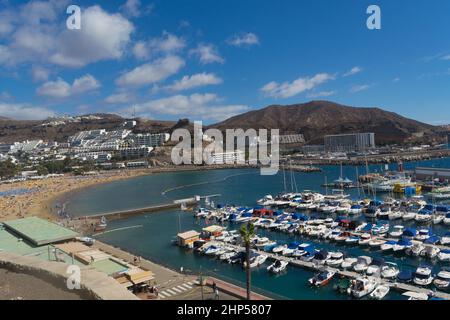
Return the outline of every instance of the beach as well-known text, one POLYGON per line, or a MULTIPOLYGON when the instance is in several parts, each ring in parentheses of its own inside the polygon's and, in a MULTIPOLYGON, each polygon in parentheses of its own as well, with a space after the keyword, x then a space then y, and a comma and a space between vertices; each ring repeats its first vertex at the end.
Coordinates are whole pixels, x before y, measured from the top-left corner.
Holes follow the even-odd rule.
POLYGON ((63 176, 38 180, 29 180, 0 185, 0 192, 3 192, 18 189, 25 189, 29 191, 15 195, 8 195, 0 197, 0 221, 16 219, 31 216, 36 216, 47 219, 55 219, 56 217, 53 211, 53 206, 56 201, 69 193, 74 192, 83 188, 94 186, 98 184, 106 183, 152 173, 151 169, 144 169, 140 170, 134 170, 112 171, 85 176, 76 176, 69 174, 63 176))
POLYGON ((76 176, 72 174, 66 174, 62 176, 36 180, 29 180, 16 182, 8 184, 0 184, 0 193, 21 190, 20 194, 0 196, 0 222, 15 219, 31 216, 36 216, 51 220, 57 219, 57 209, 54 204, 62 205, 69 198, 72 193, 101 184, 140 176, 165 172, 213 170, 228 168, 240 168, 249 166, 224 165, 204 166, 185 165, 187 166, 174 166, 119 170, 103 171, 90 175, 86 175, 76 176))

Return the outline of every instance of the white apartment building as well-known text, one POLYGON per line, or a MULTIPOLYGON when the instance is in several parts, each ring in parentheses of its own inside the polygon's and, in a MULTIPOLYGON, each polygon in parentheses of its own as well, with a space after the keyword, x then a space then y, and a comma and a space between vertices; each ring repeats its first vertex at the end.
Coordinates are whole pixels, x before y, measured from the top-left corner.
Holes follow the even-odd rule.
POLYGON ((245 162, 245 156, 243 151, 238 150, 238 151, 219 153, 213 153, 209 159, 211 164, 244 164, 245 162))

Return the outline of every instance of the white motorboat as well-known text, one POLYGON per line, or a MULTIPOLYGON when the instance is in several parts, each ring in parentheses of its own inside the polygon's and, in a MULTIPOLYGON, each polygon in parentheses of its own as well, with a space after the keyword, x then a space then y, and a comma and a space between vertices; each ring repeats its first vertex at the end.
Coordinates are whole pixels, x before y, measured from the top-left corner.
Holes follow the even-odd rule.
POLYGON ((370 241, 372 241, 372 238, 370 234, 366 233, 363 234, 362 233, 358 242, 358 244, 362 246, 363 245, 369 245, 370 241))
POLYGON ((381 245, 380 247, 381 251, 385 252, 393 250, 394 246, 398 243, 395 241, 387 241, 382 244, 381 245))
POLYGON ((276 254, 280 254, 284 251, 283 250, 287 248, 287 245, 280 245, 278 246, 274 248, 273 248, 272 252, 276 254))
POLYGON ((420 256, 425 249, 425 246, 421 243, 415 243, 414 245, 406 250, 406 253, 413 256, 417 256, 416 257, 420 256))
POLYGON ((413 212, 405 212, 404 214, 403 212, 402 219, 405 221, 410 221, 415 219, 417 213, 413 212))
POLYGON ((430 285, 431 284, 433 280, 432 271, 431 267, 425 266, 419 266, 416 270, 414 274, 413 282, 417 285, 424 286, 430 285))
POLYGON ((373 239, 369 242, 369 246, 372 248, 376 248, 379 247, 386 242, 386 240, 378 239, 373 239))
POLYGON ((352 205, 348 211, 349 214, 354 215, 361 214, 363 209, 364 208, 360 205, 352 205))
POLYGON ((375 289, 375 290, 370 293, 369 297, 372 299, 378 300, 382 300, 388 294, 390 290, 390 287, 386 285, 378 285, 375 289))
POLYGON ((376 257, 368 267, 366 271, 366 274, 369 275, 374 275, 381 274, 382 267, 385 265, 384 259, 378 259, 376 257))
POLYGON ((450 232, 447 232, 445 235, 440 238, 440 244, 445 245, 446 245, 450 244, 450 232))
POLYGON ((403 238, 402 238, 395 244, 393 248, 392 248, 394 252, 404 251, 405 250, 413 246, 412 242, 407 239, 403 238))
POLYGON ((341 265, 344 260, 344 254, 341 252, 333 252, 329 254, 331 255, 330 256, 326 263, 328 266, 337 267, 341 265))
POLYGON ((415 221, 419 223, 424 223, 431 222, 433 217, 431 211, 424 209, 422 209, 417 213, 415 217, 415 221))
POLYGON ((278 274, 286 270, 288 263, 287 261, 281 260, 276 260, 276 261, 267 267, 267 269, 268 271, 273 273, 278 274))
POLYGON ((426 293, 420 293, 413 291, 407 291, 409 292, 405 292, 401 295, 406 297, 411 301, 424 300, 428 300, 429 297, 428 296, 426 293))
POLYGON ((424 256, 430 259, 433 259, 437 257, 441 250, 438 247, 434 246, 426 246, 424 250, 421 252, 421 256, 424 256))
POLYGON ((400 271, 397 264, 392 262, 386 262, 386 263, 381 269, 381 276, 384 278, 388 279, 392 279, 396 278, 400 271))
POLYGON ((427 240, 430 236, 430 230, 428 229, 420 229, 419 231, 418 229, 418 234, 413 238, 420 241, 424 241, 427 240))
MULTIPOLYGON (((268 256, 264 254, 257 254, 250 258, 250 265, 249 263, 250 268, 254 268, 257 267, 262 264, 267 260, 268 256)), ((244 261, 243 266, 246 267, 247 263, 248 262, 244 261)))
POLYGON ((405 227, 401 225, 397 225, 395 226, 394 226, 392 231, 390 233, 389 231, 389 236, 394 237, 392 238, 397 238, 401 237, 405 228, 405 227))
POLYGON ((441 214, 436 214, 432 216, 434 217, 433 218, 432 220, 433 224, 439 224, 443 222, 445 218, 445 215, 441 214))
POLYGON ((376 218, 381 211, 379 208, 374 207, 370 207, 366 209, 364 213, 365 217, 368 218, 372 219, 376 218))
POLYGON ((223 261, 227 261, 228 260, 235 255, 236 255, 236 251, 233 250, 231 251, 226 252, 221 255, 220 255, 219 259, 223 261))
POLYGON ((447 290, 450 286, 450 269, 447 268, 442 270, 437 274, 435 280, 434 278, 433 284, 439 289, 443 290, 447 290))
POLYGON ((348 257, 344 259, 341 265, 341 268, 345 269, 349 269, 351 268, 357 263, 358 259, 353 257, 348 257))
POLYGON ((450 250, 448 249, 442 249, 437 256, 439 260, 439 261, 444 262, 449 262, 450 260, 450 250))
POLYGON ((394 220, 401 219, 403 216, 403 212, 402 212, 398 210, 394 210, 396 211, 391 211, 388 216, 389 221, 390 220, 394 220))
POLYGON ((450 225, 450 213, 447 213, 443 221, 444 224, 446 225, 450 225))
POLYGON ((265 195, 263 198, 258 200, 257 203, 260 205, 266 206, 270 206, 270 205, 274 204, 274 200, 272 196, 273 195, 265 195))
POLYGON ((358 273, 364 272, 367 270, 372 261, 372 258, 368 256, 360 256, 357 261, 355 265, 354 264, 353 269, 356 272, 360 272, 358 273))
POLYGON ((361 277, 351 281, 351 285, 347 292, 356 298, 361 298, 373 292, 377 286, 378 282, 376 278, 370 277, 361 277))

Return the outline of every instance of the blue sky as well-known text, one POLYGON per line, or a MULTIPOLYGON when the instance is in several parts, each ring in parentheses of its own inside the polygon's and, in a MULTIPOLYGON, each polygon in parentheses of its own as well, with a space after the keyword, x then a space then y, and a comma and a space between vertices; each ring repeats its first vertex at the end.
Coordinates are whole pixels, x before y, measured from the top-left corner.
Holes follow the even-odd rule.
POLYGON ((129 116, 134 109, 138 116, 166 120, 175 120, 186 117, 211 123, 233 115, 272 104, 292 104, 321 99, 361 107, 379 107, 422 121, 434 124, 450 123, 450 2, 445 0, 422 1, 306 0, 244 0, 211 1, 201 0, 128 0, 88 1, 74 0, 24 1, 0 0, 0 115, 22 119, 44 118, 57 115, 108 112, 129 116), (66 30, 66 9, 71 3, 81 6, 82 30, 66 30), (382 30, 369 30, 366 26, 366 9, 372 3, 381 7, 382 30))

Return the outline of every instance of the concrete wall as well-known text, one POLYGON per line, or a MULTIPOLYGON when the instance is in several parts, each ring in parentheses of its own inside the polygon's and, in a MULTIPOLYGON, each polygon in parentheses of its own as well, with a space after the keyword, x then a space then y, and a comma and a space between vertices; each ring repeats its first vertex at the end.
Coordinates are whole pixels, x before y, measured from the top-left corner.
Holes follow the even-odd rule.
MULTIPOLYGON (((66 272, 68 264, 57 262, 49 262, 36 257, 22 256, 5 252, 0 252, 0 268, 31 275, 53 284, 60 288, 66 288, 66 282, 69 276, 66 272)), ((90 267, 83 266, 81 269, 81 289, 79 289, 79 295, 84 299, 111 300, 139 300, 138 298, 112 278, 90 267)))

